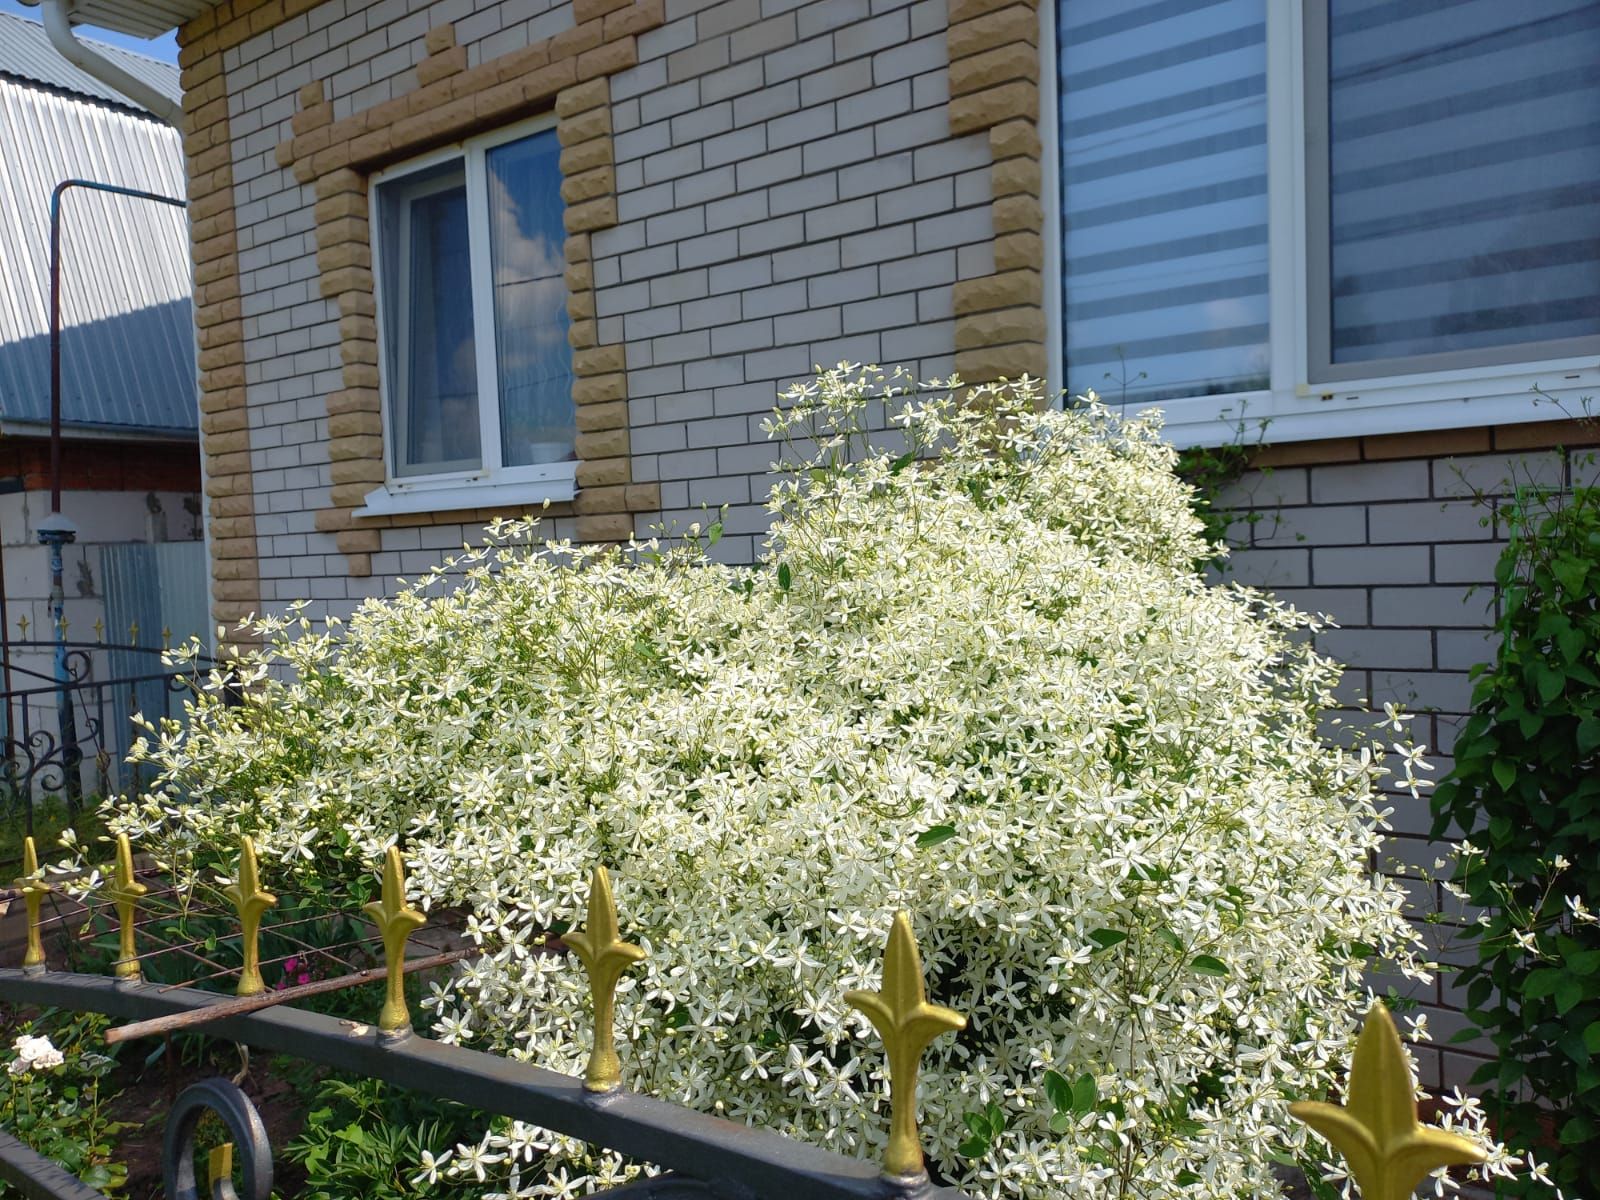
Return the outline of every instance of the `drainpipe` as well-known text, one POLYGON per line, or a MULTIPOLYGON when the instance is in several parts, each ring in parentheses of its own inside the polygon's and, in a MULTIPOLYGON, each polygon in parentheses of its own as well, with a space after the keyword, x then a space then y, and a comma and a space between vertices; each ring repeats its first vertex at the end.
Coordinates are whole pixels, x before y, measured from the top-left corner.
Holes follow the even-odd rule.
POLYGON ((70 0, 42 0, 41 11, 44 28, 53 47, 67 60, 165 123, 181 130, 183 113, 181 106, 73 36, 70 20, 70 0))

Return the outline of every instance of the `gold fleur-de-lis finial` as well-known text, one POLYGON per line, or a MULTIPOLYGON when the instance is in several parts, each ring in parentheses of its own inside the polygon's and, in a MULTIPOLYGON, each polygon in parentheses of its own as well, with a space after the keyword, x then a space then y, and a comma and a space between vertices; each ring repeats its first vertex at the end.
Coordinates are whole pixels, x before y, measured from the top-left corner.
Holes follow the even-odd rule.
POLYGON ((586 925, 582 931, 565 934, 563 939, 581 959, 589 979, 594 1021, 593 1043, 585 1074, 585 1088, 592 1092, 608 1092, 620 1087, 621 1070, 614 1037, 615 992, 623 970, 647 956, 639 946, 621 940, 615 905, 607 869, 596 865, 591 874, 586 925))
POLYGON ((30 621, 25 614, 19 618, 17 623, 22 637, 25 640, 27 636, 27 631, 30 625, 30 621))
POLYGON ((130 841, 126 834, 118 834, 116 841, 116 858, 112 887, 107 890, 118 914, 120 946, 119 958, 113 963, 113 973, 119 980, 138 981, 143 977, 136 952, 134 928, 137 902, 148 890, 147 886, 137 881, 134 874, 130 841))
POLYGON ((1343 1106, 1305 1100, 1290 1105, 1290 1113, 1324 1136, 1342 1154, 1364 1200, 1406 1200, 1429 1173, 1442 1166, 1475 1164, 1485 1161, 1485 1151, 1466 1138, 1439 1128, 1419 1124, 1410 1068, 1402 1044, 1386 1006, 1378 1000, 1369 1011, 1356 1046, 1343 1106))
POLYGON ((223 893, 236 908, 241 924, 243 962, 236 991, 239 996, 253 995, 266 990, 259 970, 258 937, 260 920, 265 911, 277 903, 277 897, 261 888, 256 854, 252 839, 242 834, 238 881, 223 888, 223 893))
POLYGON ((170 626, 164 626, 161 632, 162 644, 163 651, 170 649, 171 633, 170 626))
POLYGON ((376 925, 383 940, 386 964, 386 994, 379 1021, 379 1031, 392 1039, 403 1037, 410 1031, 409 1011, 405 1000, 403 972, 406 942, 412 932, 426 922, 424 915, 406 903, 403 862, 398 848, 392 845, 387 852, 384 865, 381 900, 368 902, 363 909, 376 925))
POLYGON ((226 1142, 211 1149, 208 1154, 207 1172, 209 1195, 215 1200, 233 1196, 231 1182, 233 1171, 233 1142, 226 1142))
POLYGON ((138 621, 130 622, 129 630, 130 644, 137 645, 140 628, 138 621))
POLYGON ((97 642, 104 642, 104 619, 97 617, 92 626, 95 632, 97 642))
POLYGON ((40 910, 44 896, 52 890, 49 884, 38 878, 39 868, 34 838, 30 836, 24 839, 22 876, 14 882, 24 897, 27 916, 26 948, 22 966, 25 973, 33 974, 42 972, 46 967, 40 928, 40 910))
POLYGON ((921 1178, 926 1172, 918 1133, 916 1096, 921 1054, 928 1044, 941 1033, 965 1029, 967 1019, 955 1010, 926 1001, 920 957, 907 913, 897 912, 886 946, 881 988, 877 992, 854 990, 845 993, 845 1002, 868 1017, 885 1045, 889 1064, 891 1099, 891 1132, 884 1159, 884 1174, 899 1180, 921 1178))

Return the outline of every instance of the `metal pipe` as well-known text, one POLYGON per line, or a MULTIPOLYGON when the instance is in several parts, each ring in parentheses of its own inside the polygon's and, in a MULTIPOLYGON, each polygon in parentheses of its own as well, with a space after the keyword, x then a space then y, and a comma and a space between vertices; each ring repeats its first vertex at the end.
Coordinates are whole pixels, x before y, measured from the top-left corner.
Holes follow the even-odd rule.
MULTIPOLYGON (((60 296, 62 199, 67 190, 76 187, 186 208, 184 200, 132 188, 81 179, 66 179, 57 184, 51 194, 49 265, 50 309, 50 385, 51 391, 50 452, 51 512, 37 527, 38 541, 49 547, 51 579, 50 610, 56 644, 54 662, 58 694, 58 732, 61 740, 69 811, 76 817, 82 786, 78 765, 82 755, 77 745, 75 716, 72 706, 67 658, 64 606, 63 547, 75 540, 76 526, 61 513, 61 423, 62 419, 61 314, 60 296)), ((45 0, 45 21, 48 30, 54 12, 65 28, 64 0, 45 0)), ((74 45, 81 45, 71 39, 69 28, 65 36, 74 45)))
MULTIPOLYGON (((69 189, 76 187, 160 203, 186 209, 185 200, 136 189, 84 179, 70 178, 58 183, 52 193, 50 204, 50 243, 49 250, 51 403, 50 434, 51 510, 52 515, 60 513, 61 395, 60 239, 63 194, 69 189)), ((45 0, 46 13, 57 0, 45 0)))
POLYGON ((70 13, 71 0, 42 0, 41 9, 42 21, 49 41, 62 56, 88 74, 124 96, 162 122, 181 131, 183 116, 181 105, 131 74, 84 43, 76 39, 72 32, 70 13))

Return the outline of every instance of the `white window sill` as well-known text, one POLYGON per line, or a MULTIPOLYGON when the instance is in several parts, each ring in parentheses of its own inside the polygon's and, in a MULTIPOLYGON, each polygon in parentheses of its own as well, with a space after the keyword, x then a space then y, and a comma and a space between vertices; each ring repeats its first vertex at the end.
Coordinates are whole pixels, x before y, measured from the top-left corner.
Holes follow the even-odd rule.
POLYGON ((1595 395, 1600 385, 1600 367, 1592 361, 1566 361, 1497 369, 1374 380, 1359 384, 1331 383, 1221 397, 1200 397, 1126 406, 1127 415, 1150 408, 1164 411, 1166 439, 1180 447, 1261 441, 1275 443, 1432 431, 1560 419, 1585 415, 1584 398, 1595 395))
POLYGON ((408 487, 382 486, 368 493, 363 506, 352 513, 355 518, 396 515, 446 512, 485 508, 525 507, 533 514, 547 501, 555 503, 573 500, 577 491, 573 478, 568 476, 535 481, 475 482, 444 486, 408 487))

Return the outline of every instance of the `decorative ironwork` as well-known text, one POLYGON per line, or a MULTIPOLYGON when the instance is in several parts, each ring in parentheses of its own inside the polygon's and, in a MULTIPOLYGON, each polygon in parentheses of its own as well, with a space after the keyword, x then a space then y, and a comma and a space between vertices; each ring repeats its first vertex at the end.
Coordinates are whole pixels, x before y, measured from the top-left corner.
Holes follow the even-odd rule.
POLYGON ((891 1132, 884 1159, 884 1173, 895 1180, 914 1181, 926 1176, 917 1123, 916 1097, 921 1054, 928 1044, 942 1033, 964 1029, 967 1018, 952 1009, 927 1002, 919 953, 907 913, 896 913, 885 950, 882 983, 878 992, 854 990, 845 993, 845 1002, 868 1017, 883 1040, 889 1064, 891 1099, 891 1132))
POLYGON ((42 944, 40 922, 40 910, 44 896, 53 889, 39 877, 39 867, 34 838, 30 836, 24 839, 22 874, 14 883, 23 895, 28 923, 23 970, 30 973, 42 972, 45 968, 45 957, 42 944))
POLYGON ((178 1095, 165 1126, 162 1157, 164 1190, 167 1200, 201 1200, 194 1170, 195 1136, 201 1119, 207 1111, 215 1113, 227 1127, 233 1140, 212 1150, 208 1157, 208 1186, 205 1195, 211 1200, 241 1200, 232 1183, 234 1151, 240 1155, 244 1188, 242 1200, 270 1200, 273 1178, 271 1150, 265 1125, 250 1099, 237 1085, 223 1078, 210 1078, 191 1085, 178 1095))
POLYGON ((1351 1064, 1344 1106, 1306 1100, 1290 1105, 1290 1113, 1324 1136, 1343 1156, 1364 1200, 1406 1200, 1429 1172, 1444 1166, 1483 1163, 1486 1153, 1467 1139, 1445 1130, 1419 1124, 1411 1071, 1400 1038, 1385 1005, 1377 1000, 1367 1014, 1351 1064))
POLYGON ((139 786, 138 766, 127 762, 129 751, 143 731, 129 719, 138 711, 151 721, 174 716, 180 707, 179 698, 191 692, 199 676, 212 667, 209 658, 174 666, 162 661, 162 652, 154 647, 96 641, 65 643, 60 663, 61 679, 56 678, 56 666, 38 670, 56 656, 55 641, 26 641, 27 618, 16 621, 23 639, 0 638, 9 689, 0 692, 0 820, 17 822, 23 833, 33 833, 35 810, 40 803, 58 800, 75 813, 84 792, 84 766, 90 767, 89 790, 126 792, 139 786), (72 714, 64 725, 63 712, 72 714))
POLYGON ((390 1040, 399 1040, 409 1035, 411 1028, 409 1013, 404 994, 403 970, 406 942, 412 932, 425 923, 424 914, 406 903, 403 863, 398 848, 391 845, 387 852, 384 865, 381 900, 367 903, 363 910, 375 923, 383 942, 386 966, 386 995, 379 1021, 379 1030, 390 1040))
POLYGON ((138 900, 148 892, 148 887, 136 879, 133 868, 131 847, 127 834, 119 834, 116 840, 116 857, 112 887, 107 890, 118 914, 119 934, 119 958, 112 964, 113 973, 120 981, 137 982, 143 978, 135 944, 135 920, 138 900))
POLYGON ((585 1088, 591 1092, 608 1093, 621 1086, 620 1061, 615 1048, 615 992, 623 970, 647 956, 640 947, 621 940, 615 905, 607 870, 604 866, 596 866, 591 873, 586 925, 583 931, 565 935, 563 939, 577 954, 584 966, 589 980, 594 1022, 593 1043, 585 1074, 585 1088))
POLYGON ((253 840, 247 835, 242 835, 238 880, 223 889, 223 893, 234 906, 240 920, 243 963, 235 993, 240 996, 254 995, 265 990, 265 984, 260 974, 258 941, 260 921, 264 913, 277 903, 277 897, 261 888, 256 855, 253 840))

